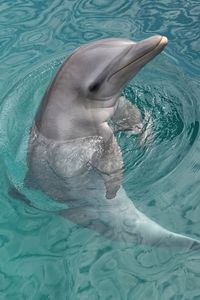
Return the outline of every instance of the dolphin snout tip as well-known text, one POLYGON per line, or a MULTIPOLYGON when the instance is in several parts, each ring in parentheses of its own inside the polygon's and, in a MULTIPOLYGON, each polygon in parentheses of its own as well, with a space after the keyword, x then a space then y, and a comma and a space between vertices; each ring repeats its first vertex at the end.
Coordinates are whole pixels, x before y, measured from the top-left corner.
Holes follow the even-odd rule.
POLYGON ((165 36, 161 36, 160 44, 164 46, 168 44, 168 38, 165 36))

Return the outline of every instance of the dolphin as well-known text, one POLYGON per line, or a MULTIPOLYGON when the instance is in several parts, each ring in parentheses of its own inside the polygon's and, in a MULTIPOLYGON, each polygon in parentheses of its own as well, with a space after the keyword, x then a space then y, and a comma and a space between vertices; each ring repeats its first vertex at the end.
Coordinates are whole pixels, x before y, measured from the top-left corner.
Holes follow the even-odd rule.
POLYGON ((62 210, 58 213, 72 222, 96 231, 110 239, 130 244, 143 244, 152 246, 181 247, 188 249, 200 249, 200 242, 192 238, 172 232, 162 227, 139 211, 127 195, 122 185, 123 173, 123 162, 121 152, 114 135, 114 129, 134 132, 142 136, 143 125, 142 115, 138 109, 120 95, 123 88, 143 67, 164 49, 168 41, 164 36, 157 35, 138 42, 119 38, 110 38, 92 42, 77 49, 66 59, 57 72, 46 92, 37 111, 30 135, 27 161, 29 170, 25 180, 26 185, 33 188, 39 189, 57 201, 66 203, 68 208, 62 210))

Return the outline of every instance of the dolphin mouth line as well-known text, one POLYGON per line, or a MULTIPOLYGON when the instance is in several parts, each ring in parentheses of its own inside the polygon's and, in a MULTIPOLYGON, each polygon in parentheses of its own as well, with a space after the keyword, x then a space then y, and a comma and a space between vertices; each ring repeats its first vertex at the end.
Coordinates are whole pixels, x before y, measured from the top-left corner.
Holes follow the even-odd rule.
POLYGON ((111 78, 122 70, 134 63, 138 62, 140 60, 146 56, 150 54, 154 51, 161 46, 165 47, 164 46, 168 43, 168 41, 167 37, 163 36, 162 36, 160 40, 153 49, 152 49, 148 52, 144 54, 132 61, 122 67, 109 76, 108 80, 112 79, 111 78))

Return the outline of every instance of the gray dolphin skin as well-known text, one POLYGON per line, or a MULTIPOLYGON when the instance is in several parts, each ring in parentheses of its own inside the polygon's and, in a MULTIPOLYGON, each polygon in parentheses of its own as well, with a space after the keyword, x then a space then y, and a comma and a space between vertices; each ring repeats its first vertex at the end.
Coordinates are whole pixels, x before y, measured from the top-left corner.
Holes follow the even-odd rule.
POLYGON ((137 42, 126 39, 117 38, 107 39, 92 42, 77 49, 66 59, 58 71, 46 92, 37 113, 31 131, 28 154, 28 164, 29 170, 25 182, 31 186, 39 189, 57 201, 65 202, 69 208, 58 213, 72 222, 96 231, 106 237, 115 241, 121 241, 132 244, 143 244, 152 246, 183 247, 187 249, 200 249, 200 241, 168 231, 151 220, 136 208, 122 187, 123 169, 123 162, 121 152, 114 135, 113 130, 133 131, 140 136, 143 122, 140 111, 120 95, 123 88, 137 73, 144 66, 162 51, 167 44, 167 38, 159 35, 137 42))

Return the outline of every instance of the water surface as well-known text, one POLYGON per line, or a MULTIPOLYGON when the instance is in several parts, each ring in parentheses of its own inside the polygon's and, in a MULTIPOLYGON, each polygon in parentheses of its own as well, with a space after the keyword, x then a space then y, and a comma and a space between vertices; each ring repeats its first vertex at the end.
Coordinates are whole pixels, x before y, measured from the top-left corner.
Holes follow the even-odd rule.
POLYGON ((124 187, 136 206, 148 216, 170 230, 200 239, 200 189, 199 84, 199 69, 200 65, 199 52, 199 21, 200 5, 198 0, 184 1, 167 1, 93 0, 7 1, 0 1, 0 160, 1 164, 0 219, 0 299, 11 300, 31 299, 38 300, 87 300, 149 299, 156 300, 200 300, 200 253, 186 253, 172 249, 157 249, 141 246, 127 246, 107 240, 96 233, 73 224, 55 214, 45 212, 29 207, 13 198, 8 192, 11 185, 25 192, 35 207, 55 211, 63 207, 40 192, 24 190, 23 180, 27 170, 26 161, 26 153, 29 129, 42 96, 53 75, 66 56, 77 47, 92 40, 109 37, 123 37, 138 40, 159 33, 167 36, 170 42, 165 52, 153 61, 126 87, 123 94, 140 108, 143 113, 145 108, 152 114, 154 135, 152 143, 145 148, 139 146, 134 136, 128 137, 122 133, 117 135, 122 151, 125 164, 124 177, 124 187))

